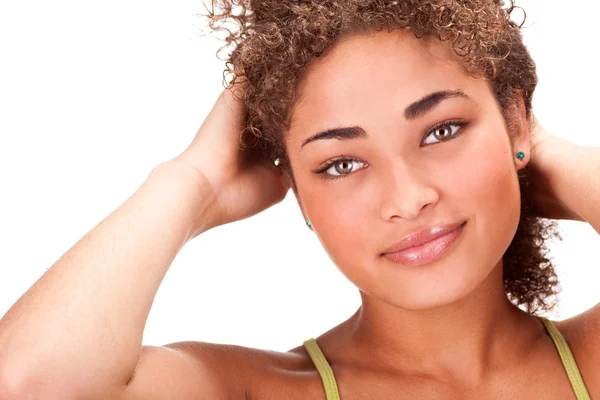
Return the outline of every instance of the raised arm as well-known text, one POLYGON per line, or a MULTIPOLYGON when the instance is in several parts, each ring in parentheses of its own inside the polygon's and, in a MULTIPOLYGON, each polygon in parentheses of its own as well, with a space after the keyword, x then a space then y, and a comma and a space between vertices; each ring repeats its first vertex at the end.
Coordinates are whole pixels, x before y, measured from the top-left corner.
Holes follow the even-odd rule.
POLYGON ((0 321, 0 360, 4 385, 12 391, 26 392, 36 398, 42 393, 50 398, 58 398, 68 393, 83 393, 89 391, 114 395, 125 386, 133 374, 140 355, 143 330, 156 292, 173 259, 186 241, 192 227, 195 202, 202 208, 207 194, 189 185, 163 167, 158 167, 132 196, 110 215, 88 233, 65 254, 34 284, 0 321))
MULTIPOLYGON (((550 218, 578 220, 588 222, 600 234, 600 147, 579 145, 550 134, 538 125, 537 130, 534 134, 533 144, 539 144, 532 154, 532 186, 538 190, 541 215, 550 218)), ((600 362, 600 303, 590 309, 570 319, 565 326, 569 326, 567 334, 570 343, 576 351, 580 368, 592 378, 600 362)), ((595 273, 599 260, 589 260, 590 273, 595 273)))
MULTIPOLYGON (((541 198, 546 199, 547 204, 555 203, 553 207, 547 207, 547 209, 556 210, 557 219, 570 219, 588 222, 600 234, 600 147, 586 146, 577 144, 557 136, 549 134, 539 124, 533 140, 540 139, 538 146, 533 152, 532 157, 533 186, 541 193, 541 198)), ((544 215, 552 219, 552 215, 544 215)), ((541 214, 553 214, 547 212, 541 214)))
POLYGON ((142 348, 142 335, 151 306, 159 286, 174 258, 188 240, 213 227, 250 216, 282 200, 288 189, 274 166, 238 148, 244 104, 234 99, 227 89, 222 94, 191 144, 181 155, 153 169, 146 180, 132 196, 73 246, 20 298, 0 321, 0 398, 88 399, 159 398, 185 398, 214 399, 224 388, 214 377, 218 372, 208 350, 182 344, 158 348, 142 348))

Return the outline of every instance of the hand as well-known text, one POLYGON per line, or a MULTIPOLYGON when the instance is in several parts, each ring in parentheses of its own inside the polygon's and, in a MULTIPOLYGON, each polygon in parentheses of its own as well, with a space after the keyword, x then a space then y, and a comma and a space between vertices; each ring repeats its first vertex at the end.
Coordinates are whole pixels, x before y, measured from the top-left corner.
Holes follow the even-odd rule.
POLYGON ((167 162, 189 178, 190 184, 197 185, 201 188, 203 196, 210 196, 210 205, 207 211, 202 210, 202 215, 198 215, 190 239, 211 228, 252 216, 281 201, 285 198, 289 185, 273 162, 260 155, 256 149, 250 148, 240 150, 240 137, 245 119, 243 96, 244 86, 236 84, 234 88, 223 91, 187 149, 178 156, 167 162))
POLYGON ((531 132, 531 158, 527 167, 529 174, 530 185, 526 190, 531 196, 533 200, 533 214, 538 217, 553 219, 560 219, 584 221, 582 217, 568 208, 560 198, 555 187, 556 178, 554 174, 561 173, 568 173, 568 170, 560 167, 561 154, 576 146, 568 141, 550 133, 544 129, 534 116, 533 128, 531 132))

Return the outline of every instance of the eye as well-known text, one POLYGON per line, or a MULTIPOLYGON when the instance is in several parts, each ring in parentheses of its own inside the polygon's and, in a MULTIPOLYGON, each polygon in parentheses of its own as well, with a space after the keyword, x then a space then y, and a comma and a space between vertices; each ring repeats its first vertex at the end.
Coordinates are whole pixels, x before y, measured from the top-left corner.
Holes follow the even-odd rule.
POLYGON ((342 178, 359 169, 363 167, 364 163, 354 158, 348 157, 341 157, 336 159, 329 162, 321 168, 314 172, 321 175, 327 179, 333 179, 342 178))
POLYGON ((433 137, 433 140, 424 140, 423 144, 427 145, 449 140, 457 136, 461 129, 468 124, 466 121, 446 121, 437 125, 430 129, 426 135, 426 138, 433 137))

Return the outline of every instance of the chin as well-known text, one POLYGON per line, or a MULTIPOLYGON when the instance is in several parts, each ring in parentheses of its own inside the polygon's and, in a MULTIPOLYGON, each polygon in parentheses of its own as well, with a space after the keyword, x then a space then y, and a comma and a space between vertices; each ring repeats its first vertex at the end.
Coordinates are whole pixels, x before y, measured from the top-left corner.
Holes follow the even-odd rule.
POLYGON ((460 303, 475 296, 482 298, 500 290, 504 293, 502 282, 502 266, 501 262, 494 267, 482 269, 481 265, 491 265, 487 263, 482 263, 476 266, 472 263, 455 261, 451 264, 442 263, 426 271, 417 271, 411 276, 405 276, 387 279, 385 284, 369 285, 377 290, 364 290, 368 295, 393 306, 408 311, 431 311, 460 303))
POLYGON ((475 283, 471 285, 466 285, 465 282, 458 282, 455 284, 449 284, 446 282, 443 287, 432 287, 422 291, 413 291, 406 292, 401 296, 391 300, 395 301, 393 305, 408 311, 428 311, 446 307, 458 303, 462 300, 467 298, 470 294, 474 292, 478 285, 475 283))

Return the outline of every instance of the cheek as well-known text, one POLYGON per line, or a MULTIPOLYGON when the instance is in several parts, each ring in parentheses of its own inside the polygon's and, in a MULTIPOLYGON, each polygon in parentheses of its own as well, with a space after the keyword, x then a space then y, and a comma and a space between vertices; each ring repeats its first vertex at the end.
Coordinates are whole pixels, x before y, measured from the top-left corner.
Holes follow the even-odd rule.
MULTIPOLYGON (((479 147, 479 151, 467 162, 463 170, 454 176, 453 202, 464 212, 469 214, 473 219, 474 231, 477 236, 477 243, 486 243, 480 249, 486 253, 480 255, 492 263, 500 259, 514 237, 520 216, 520 193, 515 164, 512 159, 510 144, 498 139, 496 143, 488 143, 484 146, 479 147)), ((503 135, 499 139, 504 139, 503 135)))
POLYGON ((506 151, 499 151, 483 151, 478 153, 476 158, 472 157, 459 168, 455 168, 452 172, 452 176, 446 180, 452 183, 452 187, 448 189, 468 207, 465 211, 472 209, 474 213, 493 214, 502 213, 508 209, 512 209, 518 201, 518 185, 514 168, 510 163, 510 154, 506 151))
POLYGON ((360 253, 365 251, 367 242, 364 236, 370 234, 368 224, 372 223, 369 213, 371 201, 364 191, 351 191, 340 198, 321 190, 318 195, 308 196, 313 199, 312 204, 307 204, 307 210, 310 210, 311 218, 319 222, 315 229, 319 239, 325 250, 336 265, 345 265, 352 264, 352 260, 356 260, 360 253))

